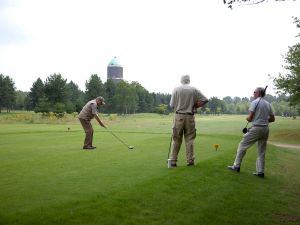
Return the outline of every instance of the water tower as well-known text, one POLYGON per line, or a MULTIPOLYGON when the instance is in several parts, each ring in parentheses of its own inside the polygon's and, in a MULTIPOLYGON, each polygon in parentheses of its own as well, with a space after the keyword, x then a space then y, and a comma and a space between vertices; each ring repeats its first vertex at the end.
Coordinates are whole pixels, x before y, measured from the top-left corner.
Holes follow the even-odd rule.
POLYGON ((114 57, 109 63, 107 67, 107 79, 111 79, 116 83, 117 83, 122 80, 123 80, 123 68, 118 61, 116 57, 114 57))

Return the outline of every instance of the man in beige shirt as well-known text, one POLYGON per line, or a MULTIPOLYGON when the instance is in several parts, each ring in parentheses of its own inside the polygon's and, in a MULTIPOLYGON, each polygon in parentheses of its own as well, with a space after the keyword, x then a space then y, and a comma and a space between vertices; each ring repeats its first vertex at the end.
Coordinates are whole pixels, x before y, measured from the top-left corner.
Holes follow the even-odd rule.
POLYGON ((93 139, 93 128, 91 123, 91 119, 95 118, 102 127, 106 127, 105 126, 102 122, 98 116, 98 107, 105 104, 105 101, 103 97, 100 96, 95 99, 90 101, 84 106, 79 114, 79 120, 86 134, 84 142, 83 149, 87 150, 91 150, 96 148, 96 147, 92 145, 93 139))
POLYGON ((194 165, 194 140, 196 137, 196 133, 194 113, 195 109, 196 108, 204 106, 209 100, 197 89, 189 85, 190 81, 190 75, 185 75, 181 77, 181 84, 183 85, 177 87, 173 90, 170 102, 170 106, 174 109, 175 115, 173 125, 173 129, 171 149, 170 155, 168 160, 171 161, 171 167, 176 167, 177 158, 181 145, 183 137, 184 136, 186 148, 187 165, 190 166, 194 165))

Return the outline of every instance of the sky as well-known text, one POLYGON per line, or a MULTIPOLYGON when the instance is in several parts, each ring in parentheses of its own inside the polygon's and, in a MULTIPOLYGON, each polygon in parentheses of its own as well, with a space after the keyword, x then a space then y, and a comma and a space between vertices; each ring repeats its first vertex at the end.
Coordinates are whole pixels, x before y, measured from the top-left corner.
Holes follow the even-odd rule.
POLYGON ((269 86, 267 93, 276 95, 272 79, 268 75, 276 77, 283 71, 284 57, 289 47, 300 41, 295 37, 299 32, 294 23, 293 16, 300 17, 300 1, 287 1, 281 2, 269 1, 255 5, 234 6, 233 10, 228 9, 221 0, 74 0, 0 0, 0 73, 13 79, 17 90, 28 91, 39 77, 43 80, 55 73, 60 73, 67 82, 74 81, 84 92, 86 83, 93 74, 97 74, 104 84, 107 79, 107 65, 115 56, 123 67, 123 79, 129 82, 137 81, 150 92, 171 93, 175 86, 179 86, 181 75, 189 74, 191 78, 191 85, 199 89, 205 96, 222 98, 228 96, 251 97, 255 88, 269 86))

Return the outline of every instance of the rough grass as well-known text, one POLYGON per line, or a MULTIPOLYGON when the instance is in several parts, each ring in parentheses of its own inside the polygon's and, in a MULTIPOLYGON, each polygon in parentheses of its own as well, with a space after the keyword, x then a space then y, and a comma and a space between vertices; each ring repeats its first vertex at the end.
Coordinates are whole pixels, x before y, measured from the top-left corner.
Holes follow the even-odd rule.
MULTIPOLYGON (((265 180, 250 175, 255 169, 256 147, 249 149, 240 173, 235 173, 226 169, 233 161, 238 143, 242 135, 241 129, 244 125, 244 116, 197 117, 196 167, 185 167, 185 149, 182 145, 177 169, 167 169, 166 164, 171 132, 172 116, 161 116, 149 114, 133 115, 110 120, 108 116, 103 115, 104 121, 113 132, 130 145, 134 145, 136 149, 130 150, 102 128, 94 124, 94 144, 98 148, 94 151, 81 151, 84 134, 77 118, 64 120, 60 119, 58 124, 52 121, 43 123, 27 123, 26 121, 11 119, 6 115, 6 119, 0 121, 0 224, 6 225, 15 224, 73 224, 179 224, 221 224, 263 225, 268 224, 300 224, 299 187, 300 183, 299 164, 300 150, 286 149, 268 145, 265 180), (214 150, 213 144, 220 144, 219 151, 214 150)), ((271 139, 275 141, 284 141, 279 134, 297 135, 299 131, 299 120, 290 120, 278 117, 276 123, 271 125, 271 139)), ((299 144, 299 139, 289 142, 299 144)))

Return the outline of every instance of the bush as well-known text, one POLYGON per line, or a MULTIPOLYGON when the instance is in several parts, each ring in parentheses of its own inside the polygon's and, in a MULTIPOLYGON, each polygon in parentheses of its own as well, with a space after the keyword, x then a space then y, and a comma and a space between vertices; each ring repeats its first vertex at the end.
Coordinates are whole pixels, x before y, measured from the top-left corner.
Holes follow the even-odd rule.
POLYGON ((117 117, 117 114, 110 114, 109 116, 109 120, 113 121, 117 119, 118 115, 117 117))

